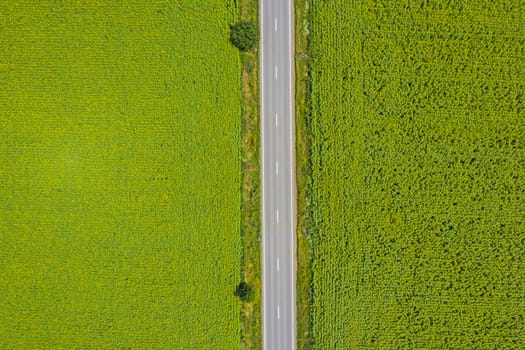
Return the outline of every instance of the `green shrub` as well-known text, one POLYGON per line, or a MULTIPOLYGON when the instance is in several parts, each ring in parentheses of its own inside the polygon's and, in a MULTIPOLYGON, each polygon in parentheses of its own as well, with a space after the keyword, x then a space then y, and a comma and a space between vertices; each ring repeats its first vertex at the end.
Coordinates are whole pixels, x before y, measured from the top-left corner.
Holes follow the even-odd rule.
POLYGON ((248 51, 254 48, 258 45, 259 39, 259 26, 254 22, 243 21, 231 26, 231 34, 230 39, 232 44, 242 51, 248 51))
POLYGON ((240 298, 241 301, 246 302, 252 302, 254 299, 254 292, 253 287, 250 286, 247 282, 243 281, 241 282, 240 282, 236 289, 235 295, 240 298))

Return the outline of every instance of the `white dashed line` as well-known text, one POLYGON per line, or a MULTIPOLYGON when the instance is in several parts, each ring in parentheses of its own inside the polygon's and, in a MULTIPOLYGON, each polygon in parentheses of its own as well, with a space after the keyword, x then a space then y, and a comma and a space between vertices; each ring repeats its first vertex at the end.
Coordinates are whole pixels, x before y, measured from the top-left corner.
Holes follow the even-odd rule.
POLYGON ((276 268, 278 272, 280 268, 279 263, 279 258, 277 258, 276 264, 277 262, 276 268))
POLYGON ((278 68, 279 67, 275 66, 275 79, 278 79, 278 68))
POLYGON ((277 308, 277 318, 280 319, 280 309, 278 305, 277 308))
POLYGON ((275 127, 278 127, 278 113, 275 113, 275 127))
POLYGON ((274 18, 274 29, 276 33, 277 31, 277 18, 274 18))
POLYGON ((280 163, 276 162, 276 175, 278 175, 279 171, 279 164, 280 163))
POLYGON ((279 223, 279 210, 276 210, 276 222, 279 223))

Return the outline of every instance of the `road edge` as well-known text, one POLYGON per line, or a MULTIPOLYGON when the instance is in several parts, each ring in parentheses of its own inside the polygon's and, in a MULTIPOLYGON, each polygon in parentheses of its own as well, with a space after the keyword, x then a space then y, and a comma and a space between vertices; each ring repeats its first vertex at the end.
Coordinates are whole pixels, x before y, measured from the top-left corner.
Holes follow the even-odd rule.
POLYGON ((264 292, 266 284, 266 275, 264 268, 266 262, 265 245, 265 232, 264 215, 265 199, 264 181, 265 177, 264 156, 264 124, 263 120, 264 116, 264 106, 265 102, 264 95, 264 64, 263 53, 264 31, 264 23, 263 19, 264 15, 264 0, 259 0, 259 26, 260 30, 259 53, 259 63, 260 67, 259 72, 260 109, 260 156, 259 160, 261 176, 260 185, 261 200, 260 202, 261 208, 260 212, 261 232, 261 274, 262 286, 261 290, 262 300, 261 304, 262 326, 262 349, 266 349, 267 339, 267 333, 265 329, 266 320, 267 316, 265 311, 266 297, 267 293, 264 292))

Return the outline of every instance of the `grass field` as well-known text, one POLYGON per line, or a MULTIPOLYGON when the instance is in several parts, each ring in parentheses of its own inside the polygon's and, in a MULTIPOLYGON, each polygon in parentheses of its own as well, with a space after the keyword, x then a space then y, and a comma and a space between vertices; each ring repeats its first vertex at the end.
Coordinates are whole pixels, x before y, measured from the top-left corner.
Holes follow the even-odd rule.
POLYGON ((313 260, 312 267, 312 338, 316 349, 524 349, 525 316, 525 123, 523 94, 525 90, 525 6, 519 1, 337 1, 311 1, 309 9, 311 92, 308 126, 311 131, 311 203, 313 260))
POLYGON ((91 1, 87 4, 65 1, 7 1, 0 4, 0 223, 0 349, 232 349, 240 347, 240 306, 234 292, 240 277, 241 242, 240 231, 240 157, 241 107, 239 54, 228 42, 230 24, 236 21, 239 11, 237 2, 220 0, 186 1, 91 1))

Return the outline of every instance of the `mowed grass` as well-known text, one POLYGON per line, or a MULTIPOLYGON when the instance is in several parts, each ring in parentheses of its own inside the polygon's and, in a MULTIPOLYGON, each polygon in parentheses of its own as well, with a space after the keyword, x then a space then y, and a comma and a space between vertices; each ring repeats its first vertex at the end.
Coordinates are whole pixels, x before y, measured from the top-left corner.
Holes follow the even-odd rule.
POLYGON ((312 217, 313 276, 312 335, 314 349, 524 349, 525 319, 525 121, 523 96, 525 81, 525 8, 522 3, 510 1, 337 1, 310 1, 311 88, 310 113, 312 179, 310 212, 312 217))
POLYGON ((93 1, 83 4, 65 1, 3 1, 0 10, 0 349, 232 349, 240 346, 240 307, 234 292, 240 277, 241 242, 240 237, 240 61, 238 52, 229 43, 229 25, 237 20, 238 9, 234 2, 221 0, 183 1, 93 1))

